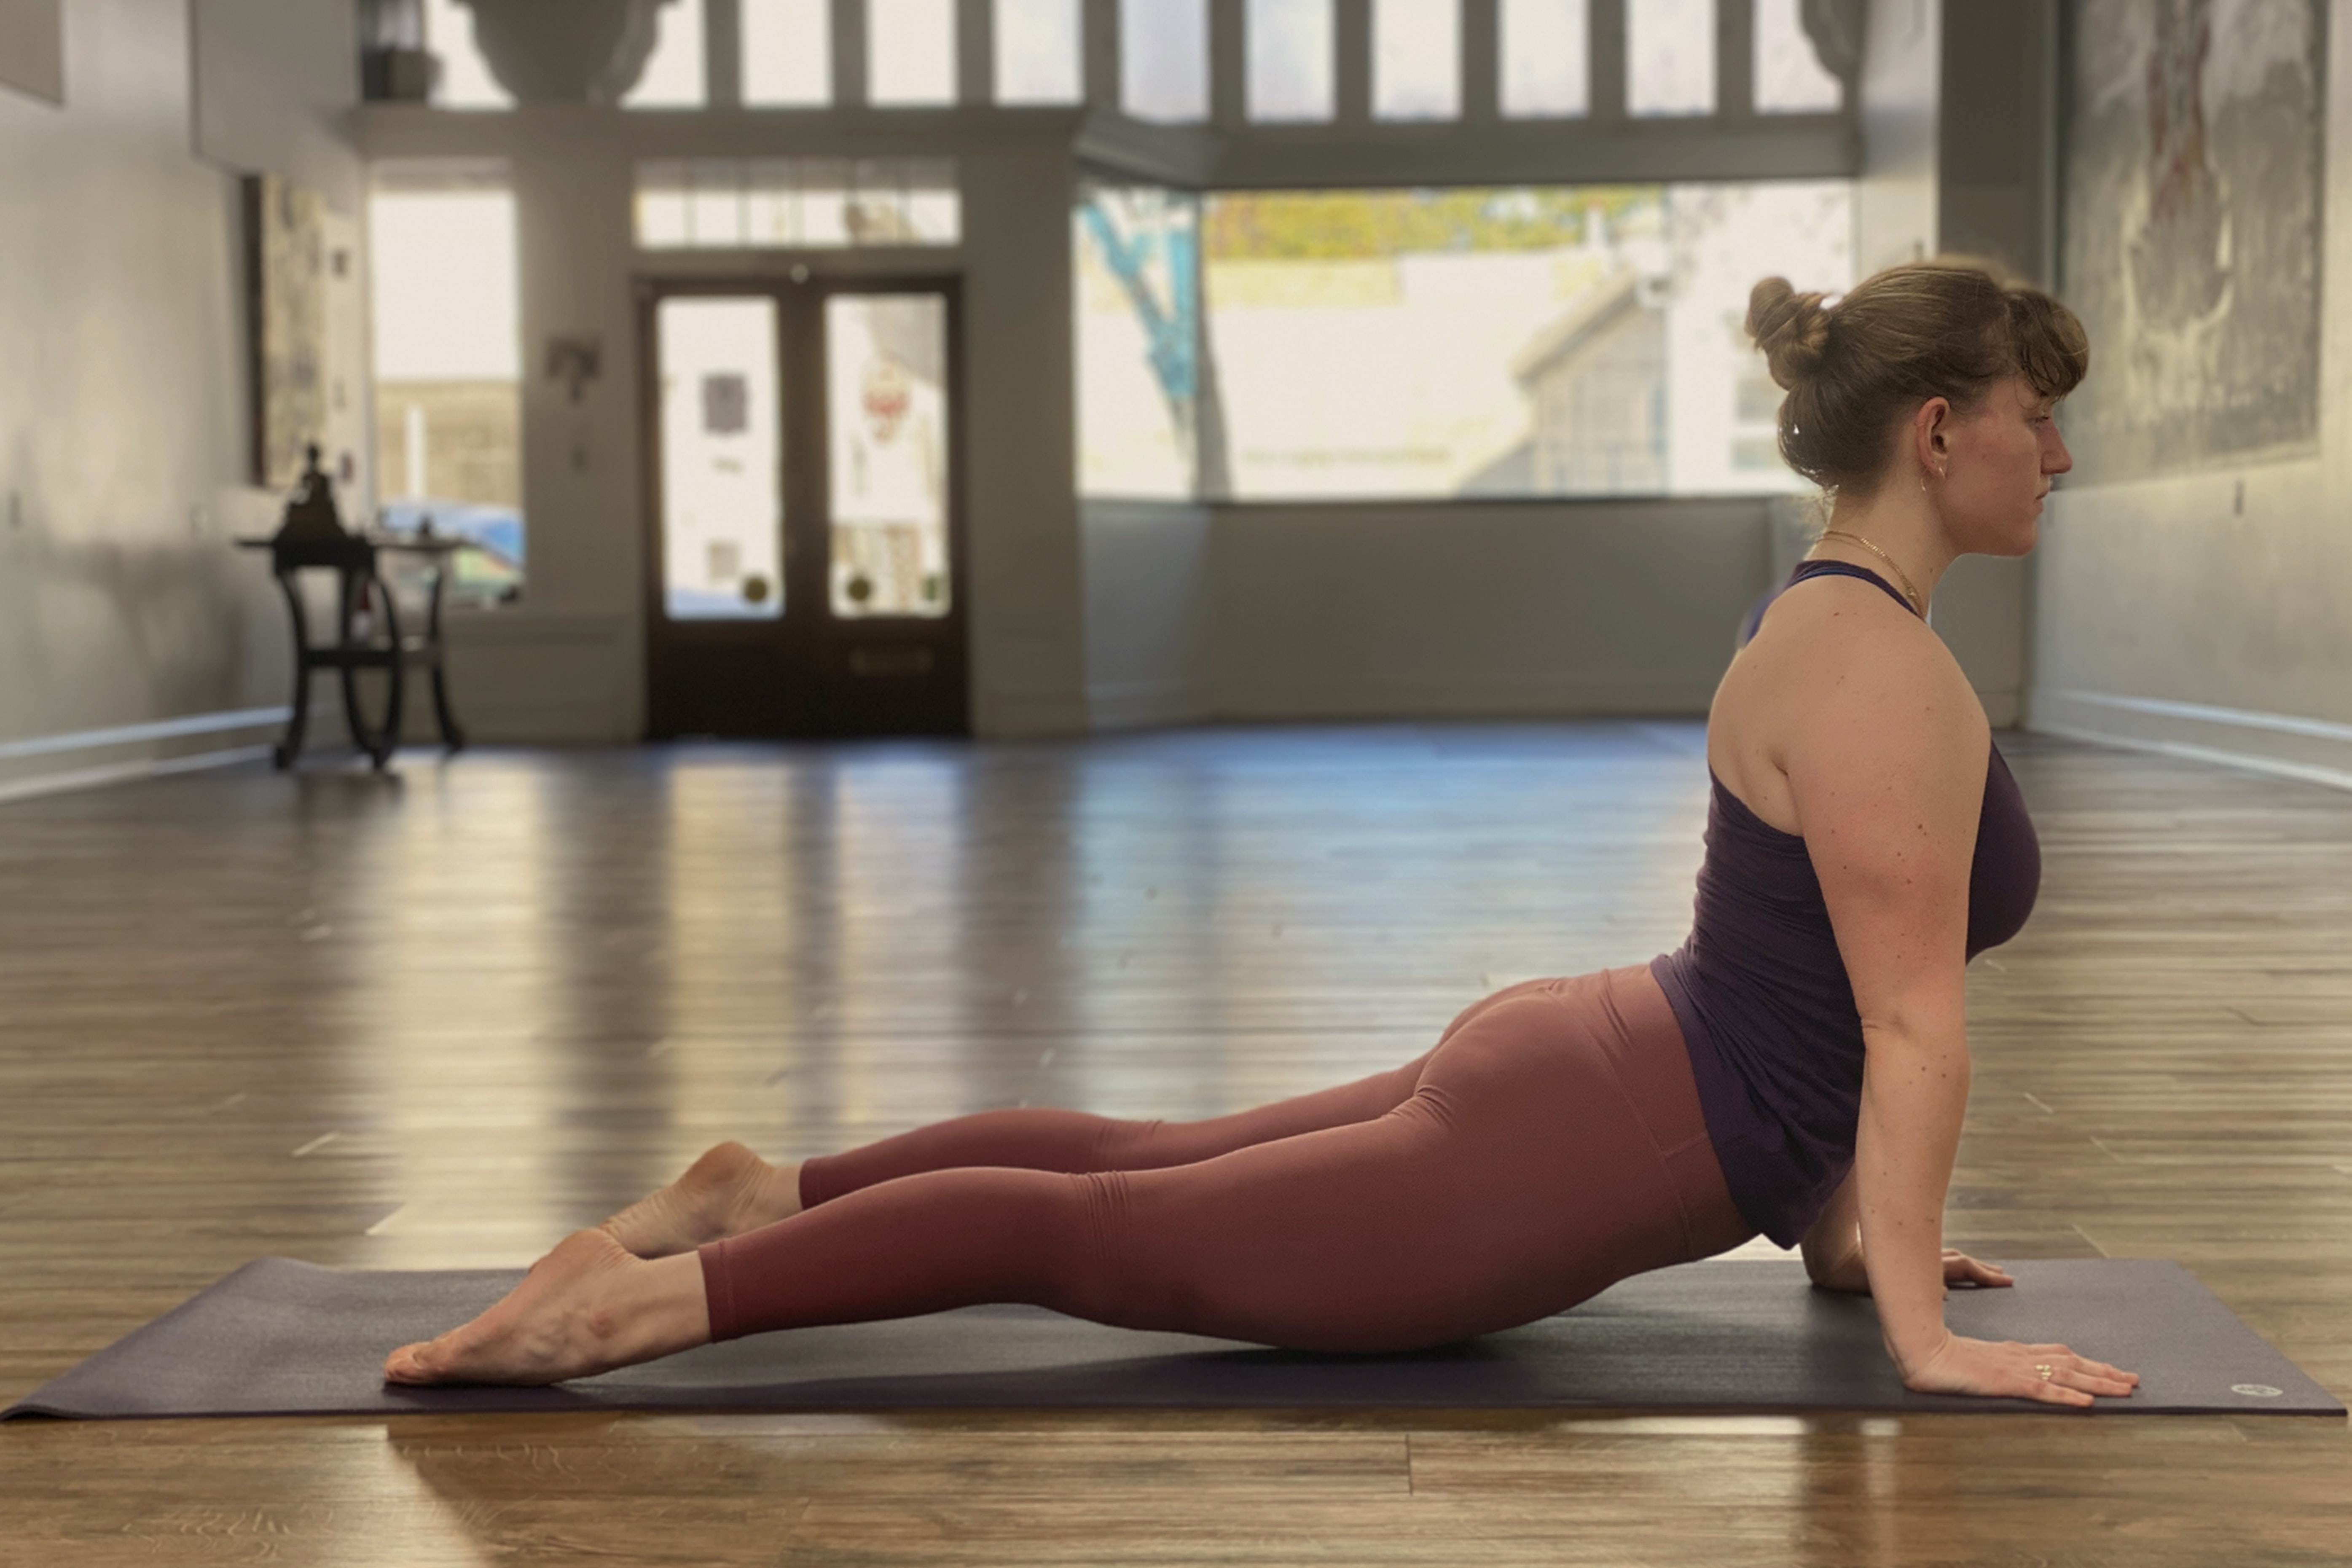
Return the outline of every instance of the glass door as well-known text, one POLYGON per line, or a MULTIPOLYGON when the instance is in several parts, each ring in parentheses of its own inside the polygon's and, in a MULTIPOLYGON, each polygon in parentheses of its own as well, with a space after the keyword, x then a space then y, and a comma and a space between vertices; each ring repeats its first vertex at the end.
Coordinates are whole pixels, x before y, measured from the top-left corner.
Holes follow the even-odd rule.
POLYGON ((957 295, 951 280, 647 285, 645 294, 648 477, 648 728, 654 738, 964 732, 968 730, 955 334, 957 295))

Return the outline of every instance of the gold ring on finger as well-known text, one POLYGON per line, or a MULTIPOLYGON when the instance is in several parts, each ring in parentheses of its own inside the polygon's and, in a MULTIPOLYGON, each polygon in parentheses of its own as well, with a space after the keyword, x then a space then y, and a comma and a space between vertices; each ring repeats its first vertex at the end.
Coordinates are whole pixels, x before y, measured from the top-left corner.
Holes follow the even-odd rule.
POLYGON ((2037 1363, 2035 1369, 2041 1380, 2046 1383, 2052 1380, 2055 1369, 2053 1363, 2037 1363))

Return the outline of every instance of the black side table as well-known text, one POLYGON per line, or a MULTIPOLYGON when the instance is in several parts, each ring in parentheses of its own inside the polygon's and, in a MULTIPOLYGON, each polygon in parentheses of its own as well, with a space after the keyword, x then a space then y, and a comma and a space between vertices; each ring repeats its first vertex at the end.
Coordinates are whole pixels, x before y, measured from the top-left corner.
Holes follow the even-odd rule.
POLYGON ((247 538, 236 541, 240 548, 270 551, 273 572, 291 616, 295 656, 294 688, 289 729, 273 754, 277 768, 290 768, 302 748, 307 726, 310 675, 320 668, 339 671, 345 721, 353 740, 381 772, 398 745, 402 729, 405 670, 412 666, 430 670, 436 722, 443 742, 452 752, 467 743, 449 703, 442 633, 442 611, 450 555, 470 546, 463 540, 394 535, 347 534, 340 538, 247 538), (395 602, 377 566, 380 552, 429 557, 431 584, 425 629, 421 636, 403 636, 395 602), (298 577, 306 569, 333 570, 338 577, 335 639, 331 644, 314 645, 298 577), (373 668, 386 671, 387 692, 380 722, 371 722, 358 694, 357 671, 373 668), (359 626, 362 609, 373 605, 366 627, 359 626))

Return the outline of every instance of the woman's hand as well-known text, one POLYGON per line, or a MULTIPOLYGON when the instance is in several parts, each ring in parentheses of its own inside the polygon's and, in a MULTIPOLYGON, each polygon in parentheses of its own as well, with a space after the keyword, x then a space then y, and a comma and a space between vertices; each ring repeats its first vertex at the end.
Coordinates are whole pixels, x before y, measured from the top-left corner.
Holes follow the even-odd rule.
POLYGON ((1942 1275, 1947 1287, 1964 1286, 1978 1288, 2011 1288, 2016 1282, 2008 1272, 1998 1266, 1978 1260, 1960 1251, 1948 1247, 1941 1250, 1942 1275))
MULTIPOLYGON (((1806 1259, 1810 1278, 1817 1287, 1829 1290, 1864 1295, 1872 1293, 1861 1247, 1857 1244, 1832 1255, 1821 1250, 1808 1252, 1806 1259)), ((1946 1286, 1994 1289, 2014 1287, 2014 1279, 2000 1267, 1979 1260, 1955 1248, 1941 1249, 1942 1277, 1946 1286)))
POLYGON ((2011 1397, 2088 1408, 2096 1396, 2127 1397, 2138 1384, 2138 1376, 2108 1364, 2077 1356, 2063 1345, 1978 1341, 1948 1333, 1941 1347, 1915 1368, 1903 1370, 1904 1385, 1914 1392, 2011 1397))

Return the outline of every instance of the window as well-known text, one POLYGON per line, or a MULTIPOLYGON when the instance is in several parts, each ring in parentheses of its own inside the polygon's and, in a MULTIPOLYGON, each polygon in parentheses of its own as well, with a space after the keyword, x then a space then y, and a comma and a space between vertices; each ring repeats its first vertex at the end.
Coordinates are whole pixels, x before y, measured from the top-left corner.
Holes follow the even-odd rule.
POLYGON ((1589 113, 1589 22, 1587 0, 1504 0, 1500 15, 1500 98, 1503 115, 1512 118, 1577 117, 1589 113))
POLYGON ((1258 121, 1328 121, 1334 114, 1336 56, 1332 0, 1250 0, 1246 39, 1248 117, 1258 121))
POLYGON ((471 110, 512 108, 514 100, 492 75, 474 39, 472 10, 458 0, 424 0, 425 46, 439 58, 441 69, 434 101, 442 108, 471 110))
POLYGON ((1076 103, 1083 99, 1079 0, 995 0, 994 25, 995 101, 1006 105, 1076 103))
POLYGON ((1203 121, 1208 112, 1208 79, 1206 0, 1120 0, 1121 98, 1127 114, 1140 120, 1177 122, 1203 121))
POLYGON ((953 104, 958 91, 956 0, 866 0, 867 25, 868 101, 879 107, 937 107, 953 104))
POLYGON ((645 249, 820 248, 953 246, 961 243, 961 202, 955 165, 948 160, 902 158, 861 160, 804 159, 675 161, 639 163, 635 174, 635 229, 638 247, 645 249))
POLYGON ((1372 110, 1377 120, 1454 120, 1460 116, 1462 74, 1459 0, 1374 0, 1373 77, 1372 110))
POLYGON ((1234 498, 1693 494, 1802 489, 1770 449, 1778 398, 1766 404, 1753 386, 1757 356, 1738 328, 1753 282, 1778 271, 1808 289, 1843 289, 1853 279, 1851 184, 1826 181, 1519 189, 1221 194, 1209 198, 1202 224, 1207 336, 1219 418, 1234 498))
POLYGON ((707 101, 707 69, 705 50, 704 0, 673 0, 656 9, 656 41, 635 84, 622 97, 623 107, 642 110, 703 108, 707 101))
POLYGON ((1199 200, 1190 195, 1150 186, 1082 185, 1075 218, 1076 332, 1079 418, 1079 489, 1086 494, 1181 499, 1193 494, 1199 413, 1199 200))
POLYGON ((739 0, 743 103, 751 107, 824 107, 833 100, 830 0, 739 0))
POLYGON ((1799 0, 1755 0, 1753 102, 1759 112, 1834 112, 1843 106, 1843 87, 1836 76, 1824 68, 1801 21, 1799 0))
POLYGON ((436 533, 470 539, 479 547, 454 557, 455 587, 461 597, 509 598, 520 590, 524 555, 520 443, 520 367, 514 203, 502 171, 384 164, 377 167, 369 199, 376 417, 376 470, 386 527, 410 532, 429 523, 436 533))
POLYGON ((1627 66, 1627 108, 1635 116, 1712 115, 1717 106, 1717 0, 1642 0, 1626 7, 1627 66))

